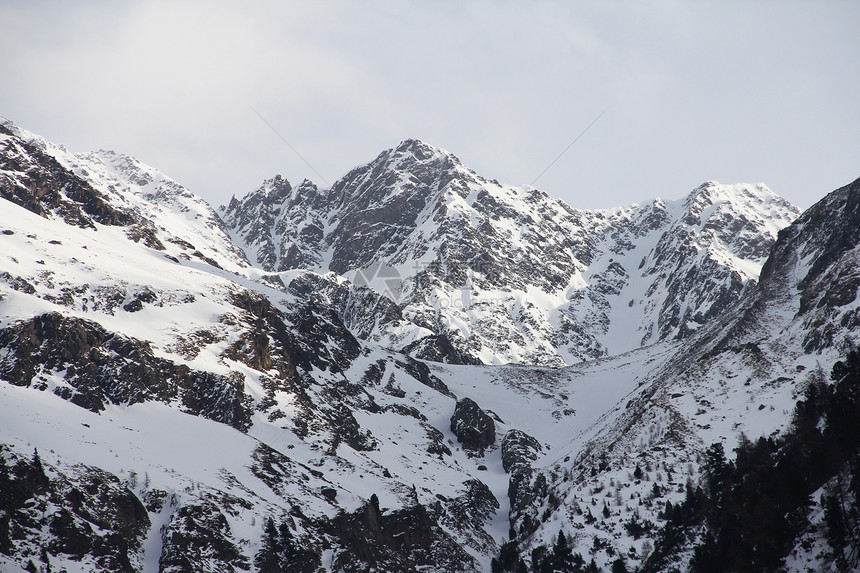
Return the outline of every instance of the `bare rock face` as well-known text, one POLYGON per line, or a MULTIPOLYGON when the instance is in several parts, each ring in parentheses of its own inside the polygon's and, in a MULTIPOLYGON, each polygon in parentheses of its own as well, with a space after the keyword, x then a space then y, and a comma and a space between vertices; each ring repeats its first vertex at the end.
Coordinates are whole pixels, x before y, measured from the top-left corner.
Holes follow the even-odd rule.
POLYGON ((807 327, 802 346, 807 353, 817 352, 839 343, 841 334, 845 330, 856 332, 860 325, 860 313, 853 304, 860 288, 860 271, 856 262, 860 233, 860 178, 833 192, 807 210, 794 224, 780 232, 772 253, 761 272, 761 290, 771 296, 788 297, 794 281, 799 277, 796 287, 801 293, 795 317, 807 327))
POLYGON ((493 418, 485 412, 470 398, 463 398, 457 402, 454 413, 451 418, 451 429, 465 449, 482 453, 488 447, 495 443, 495 424, 493 418))
POLYGON ((159 563, 159 570, 165 573, 178 573, 191 570, 218 570, 228 572, 245 571, 249 569, 248 560, 236 546, 233 540, 228 521, 219 507, 207 500, 200 503, 185 505, 177 510, 163 532, 163 548, 159 563))
POLYGON ((129 225, 134 219, 127 213, 111 206, 104 196, 85 180, 63 168, 58 161, 32 143, 17 138, 9 128, 0 125, 0 135, 13 136, 5 140, 0 151, 3 157, 0 179, 0 197, 23 207, 32 212, 45 217, 53 214, 63 219, 66 223, 83 228, 95 228, 95 222, 107 225, 129 225))
POLYGON ((408 354, 424 360, 452 364, 469 364, 474 365, 481 364, 480 360, 468 352, 457 347, 446 334, 438 334, 429 336, 419 339, 403 348, 402 351, 408 354))
POLYGON ((0 379, 15 385, 45 389, 48 377, 57 372, 64 372, 64 383, 53 388, 55 394, 77 405, 95 412, 104 411, 106 404, 134 404, 149 401, 170 402, 178 398, 186 411, 245 430, 250 426, 250 414, 241 379, 192 369, 155 356, 148 343, 106 330, 96 322, 47 312, 28 321, 12 325, 0 331, 0 348, 6 350, 0 362, 0 379))
POLYGON ((508 492, 512 510, 517 512, 533 500, 534 496, 528 487, 533 476, 532 462, 536 460, 542 447, 536 438, 518 429, 512 429, 506 433, 501 442, 501 452, 503 469, 510 474, 508 492))
POLYGON ((512 429, 506 433, 501 442, 501 450, 502 462, 504 471, 510 473, 520 466, 529 467, 533 461, 537 459, 538 455, 542 448, 538 440, 523 431, 516 429, 512 429))
POLYGON ((8 446, 0 444, 0 553, 26 563, 48 554, 82 562, 93 571, 132 573, 139 570, 135 565, 139 559, 145 535, 151 524, 146 509, 137 497, 113 474, 84 464, 61 468, 44 465, 36 451, 30 460, 15 454, 8 446))
POLYGON ((439 524, 439 508, 419 504, 386 513, 380 509, 376 497, 372 496, 371 501, 354 513, 341 513, 332 520, 326 529, 336 544, 331 568, 333 572, 388 571, 393 573, 435 568, 447 571, 476 571, 476 562, 439 524))

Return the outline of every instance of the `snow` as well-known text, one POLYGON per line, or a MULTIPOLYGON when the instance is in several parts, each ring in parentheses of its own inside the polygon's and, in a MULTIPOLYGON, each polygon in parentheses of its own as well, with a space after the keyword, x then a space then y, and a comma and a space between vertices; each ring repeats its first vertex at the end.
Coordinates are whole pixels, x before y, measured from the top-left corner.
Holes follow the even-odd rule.
POLYGON ((156 403, 137 404, 132 406, 108 406, 104 412, 96 414, 76 406, 48 392, 5 384, 0 387, 0 412, 4 421, 3 441, 27 451, 37 447, 47 461, 66 465, 83 464, 102 468, 121 477, 134 468, 141 477, 147 471, 154 487, 176 489, 175 476, 182 476, 182 482, 215 483, 219 469, 242 467, 255 446, 255 440, 227 426, 211 422, 199 417, 182 413, 169 406, 156 403), (56 459, 44 452, 62 452, 56 459), (188 456, 189 451, 203 455, 188 456))

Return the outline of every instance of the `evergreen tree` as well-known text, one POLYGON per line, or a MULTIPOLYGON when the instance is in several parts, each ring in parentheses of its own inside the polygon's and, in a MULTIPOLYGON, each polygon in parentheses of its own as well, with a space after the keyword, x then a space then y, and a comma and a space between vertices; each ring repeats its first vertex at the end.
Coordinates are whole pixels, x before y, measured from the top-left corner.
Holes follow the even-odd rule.
POLYGON ((45 471, 37 449, 34 449, 34 452, 29 467, 26 471, 27 475, 27 479, 36 491, 43 489, 49 484, 49 480, 45 471))
POLYGON ((562 572, 573 571, 573 558, 572 549, 563 531, 560 531, 553 549, 553 561, 556 571, 562 572))
POLYGON ((824 509, 825 535, 828 543, 834 551, 838 561, 844 564, 845 558, 845 549, 848 539, 845 522, 845 517, 842 510, 842 506, 837 495, 826 495, 822 498, 824 509))
POLYGON ((44 474, 44 469, 37 448, 34 448, 34 451, 32 459, 31 464, 34 468, 34 469, 43 474, 44 474))
POLYGON ((491 567, 494 573, 510 572, 515 573, 520 570, 520 563, 524 568, 525 564, 521 558, 519 553, 518 544, 514 541, 503 543, 500 549, 498 557, 491 560, 491 567))
POLYGON ((541 545, 533 548, 531 553, 532 569, 533 572, 537 573, 543 570, 543 564, 547 559, 547 555, 548 551, 545 545, 541 545))
POLYGON ((282 568, 279 557, 279 552, 278 533, 272 518, 268 517, 265 522, 261 548, 255 558, 255 565, 260 573, 280 573, 282 568))
POLYGON ((725 454, 724 448, 721 442, 715 442, 705 451, 705 473, 710 494, 713 499, 720 490, 728 477, 729 467, 725 454))
POLYGON ((596 519, 593 515, 590 508, 588 508, 588 510, 586 514, 585 519, 586 524, 590 524, 595 523, 596 519))
MULTIPOLYGON (((688 482, 686 500, 671 509, 672 519, 667 520, 642 573, 661 571, 670 563, 673 552, 688 543, 692 534, 690 527, 705 525, 704 534, 695 549, 690 569, 697 573, 731 570, 774 571, 784 567, 784 559, 796 544, 798 535, 807 527, 811 495, 829 481, 833 483, 822 497, 823 533, 841 569, 859 570, 860 561, 860 455, 860 354, 852 350, 845 360, 835 363, 831 375, 834 384, 827 384, 819 373, 811 378, 802 399, 797 403, 789 430, 780 437, 760 438, 754 443, 742 435, 739 440, 735 465, 727 461, 721 444, 714 444, 704 453, 703 480, 707 494, 688 482)), ((671 512, 668 504, 664 515, 671 512)))
POLYGON ((667 500, 666 502, 664 511, 661 516, 664 520, 671 521, 673 518, 673 506, 671 501, 667 500))

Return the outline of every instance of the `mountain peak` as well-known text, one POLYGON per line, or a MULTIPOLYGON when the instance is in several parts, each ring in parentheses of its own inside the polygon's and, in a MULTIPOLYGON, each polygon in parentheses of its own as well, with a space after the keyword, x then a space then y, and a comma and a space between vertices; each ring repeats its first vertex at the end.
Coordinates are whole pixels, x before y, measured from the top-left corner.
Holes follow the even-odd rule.
POLYGON ((746 200, 759 200, 768 202, 774 199, 779 199, 778 195, 762 182, 725 184, 712 180, 708 180, 697 187, 689 194, 686 200, 692 202, 699 200, 704 200, 712 202, 746 200))
POLYGON ((462 166, 458 158, 446 150, 435 146, 419 139, 410 138, 402 141, 395 147, 382 152, 371 164, 377 166, 381 164, 395 170, 410 170, 417 166, 421 166, 425 168, 440 168, 445 169, 462 166))
MULTIPOLYGON (((747 217, 757 220, 785 220, 790 222, 802 212, 795 206, 775 193, 763 183, 748 183, 722 184, 715 181, 707 181, 695 189, 682 200, 683 208, 687 211, 688 217, 698 220, 700 216, 706 219, 720 212, 731 213, 733 217, 747 217)), ((774 237, 777 229, 773 228, 771 233, 774 237)))
POLYGON ((288 180, 280 174, 276 174, 276 175, 264 181, 262 188, 267 194, 276 193, 276 194, 283 193, 288 193, 292 187, 288 180))
POLYGON ((396 146, 395 151, 401 153, 408 152, 413 154, 419 159, 428 159, 433 156, 441 154, 445 154, 448 155, 448 152, 424 141, 416 138, 409 138, 402 141, 396 146))
POLYGON ((280 174, 277 174, 272 177, 265 179, 261 185, 255 190, 248 193, 243 197, 242 201, 251 201, 256 204, 262 202, 267 204, 278 203, 287 198, 292 191, 292 186, 289 181, 280 174))

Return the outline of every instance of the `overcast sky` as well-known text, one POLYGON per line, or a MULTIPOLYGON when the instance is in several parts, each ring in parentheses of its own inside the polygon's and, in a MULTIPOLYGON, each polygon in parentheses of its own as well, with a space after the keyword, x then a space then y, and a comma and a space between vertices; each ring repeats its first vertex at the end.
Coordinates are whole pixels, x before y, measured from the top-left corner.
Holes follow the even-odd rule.
POLYGON ((406 138, 419 138, 451 152, 480 174, 509 184, 530 184, 600 113, 605 112, 534 184, 578 208, 602 208, 659 198, 678 199, 705 180, 762 182, 804 209, 830 191, 860 176, 860 1, 474 2, 59 2, 5 0, 0 6, 0 115, 75 151, 115 149, 153 165, 216 205, 245 194, 278 172, 296 184, 306 177, 324 186, 406 138), (258 117, 257 112, 308 161, 313 170, 258 117))

